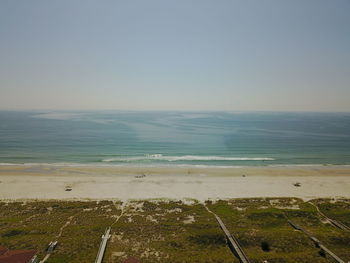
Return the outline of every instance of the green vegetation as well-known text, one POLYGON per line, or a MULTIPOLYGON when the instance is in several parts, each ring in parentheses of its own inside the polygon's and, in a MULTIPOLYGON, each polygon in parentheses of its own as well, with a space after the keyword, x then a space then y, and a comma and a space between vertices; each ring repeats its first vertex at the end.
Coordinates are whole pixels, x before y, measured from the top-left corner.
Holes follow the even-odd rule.
POLYGON ((159 202, 155 203, 148 201, 140 202, 136 201, 129 203, 127 210, 121 219, 114 227, 115 230, 107 251, 105 262, 122 262, 128 255, 132 255, 137 258, 142 258, 142 262, 148 263, 157 262, 232 262, 232 255, 226 244, 225 238, 214 217, 208 213, 202 204, 196 203, 187 205, 180 201, 159 202))
POLYGON ((350 226, 350 204, 349 200, 345 199, 337 199, 335 203, 335 201, 330 202, 329 200, 321 199, 315 199, 317 200, 312 200, 312 203, 318 206, 321 212, 325 214, 327 216, 333 219, 338 220, 349 226, 350 226))
POLYGON ((113 222, 112 216, 117 213, 116 209, 112 202, 62 202, 49 201, 45 202, 32 202, 24 203, 20 202, 0 203, 0 244, 11 249, 37 249, 40 258, 44 257, 46 253, 45 250, 50 241, 59 240, 59 245, 47 262, 93 262, 96 255, 96 249, 99 246, 101 234, 107 226, 113 222))
MULTIPOLYGON (((65 262, 76 263, 94 262, 103 233, 108 226, 112 225, 112 236, 108 243, 104 260, 105 263, 123 262, 129 255, 140 259, 143 263, 160 262, 207 262, 226 263, 239 262, 232 254, 226 243, 225 237, 213 215, 207 211, 204 205, 192 200, 187 201, 145 200, 125 203, 108 201, 62 201, 0 202, 0 245, 15 249, 37 249, 41 260, 45 255, 48 242, 58 240, 59 244, 47 262, 52 263, 61 263, 65 262)), ((295 198, 253 198, 245 199, 220 200, 215 202, 208 201, 205 205, 222 219, 229 230, 238 240, 252 263, 262 262, 266 259, 269 263, 286 262, 311 262, 320 263, 333 261, 325 253, 315 246, 311 240, 302 232, 294 230, 288 223, 288 219, 305 228, 336 254, 346 262, 350 260, 350 233, 341 230, 326 222, 314 205, 295 198)), ((318 199, 312 201, 326 216, 350 225, 350 200, 335 200, 318 199)))
MULTIPOLYGON (((288 219, 303 227, 309 231, 325 245, 335 253, 346 261, 350 259, 350 252, 349 248, 350 234, 338 229, 331 225, 326 223, 315 207, 299 199, 291 198, 266 198, 264 199, 236 199, 228 201, 221 201, 207 205, 211 210, 219 215, 226 225, 231 233, 237 237, 251 262, 261 262, 266 259, 269 262, 313 262, 317 263, 326 262, 333 262, 330 258, 324 255, 305 234, 292 228, 288 222, 288 219)), ((322 200, 331 206, 334 205, 328 200, 322 200)), ((342 210, 344 207, 340 207, 335 206, 334 210, 342 210)), ((349 203, 349 200, 343 202, 349 203)))

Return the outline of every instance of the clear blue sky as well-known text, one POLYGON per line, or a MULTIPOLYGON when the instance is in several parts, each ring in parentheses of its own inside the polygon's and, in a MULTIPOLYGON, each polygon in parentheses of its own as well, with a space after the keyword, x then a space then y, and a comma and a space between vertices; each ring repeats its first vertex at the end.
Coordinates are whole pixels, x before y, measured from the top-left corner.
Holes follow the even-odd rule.
POLYGON ((122 1, 112 0, 93 1, 81 0, 0 0, 0 109, 119 109, 142 110, 234 110, 331 111, 350 111, 350 0, 247 0, 241 1, 227 0, 126 0, 122 1))

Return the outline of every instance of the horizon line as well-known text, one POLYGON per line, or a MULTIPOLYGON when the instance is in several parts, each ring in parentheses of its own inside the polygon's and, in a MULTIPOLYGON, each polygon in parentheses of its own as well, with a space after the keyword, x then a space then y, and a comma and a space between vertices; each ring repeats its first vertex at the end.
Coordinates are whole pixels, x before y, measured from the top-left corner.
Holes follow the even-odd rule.
POLYGON ((236 113, 350 113, 350 111, 337 111, 317 110, 319 111, 311 110, 226 110, 220 109, 214 110, 192 110, 170 109, 134 109, 136 110, 128 109, 1 109, 0 107, 0 111, 26 112, 54 111, 67 112, 87 112, 91 111, 100 112, 153 112, 194 112, 198 113, 203 112, 213 112, 236 113))

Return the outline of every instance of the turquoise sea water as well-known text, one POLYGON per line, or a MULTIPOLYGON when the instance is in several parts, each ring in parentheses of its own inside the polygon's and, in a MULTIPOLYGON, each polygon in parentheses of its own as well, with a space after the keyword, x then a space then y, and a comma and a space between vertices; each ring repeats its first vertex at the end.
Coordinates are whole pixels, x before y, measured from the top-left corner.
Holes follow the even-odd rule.
POLYGON ((69 112, 65 111, 30 112, 0 111, 0 164, 23 164, 32 163, 122 165, 205 165, 228 166, 316 164, 350 164, 350 113, 235 113, 213 112, 132 112, 110 111, 69 112))

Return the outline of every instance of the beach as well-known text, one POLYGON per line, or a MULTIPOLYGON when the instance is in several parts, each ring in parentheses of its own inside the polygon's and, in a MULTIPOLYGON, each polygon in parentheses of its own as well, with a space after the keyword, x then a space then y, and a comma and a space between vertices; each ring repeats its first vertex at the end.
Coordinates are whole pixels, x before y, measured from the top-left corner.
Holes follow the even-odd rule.
POLYGON ((99 250, 102 234, 109 228, 111 233, 102 261, 110 263, 123 262, 132 257, 146 263, 159 262, 236 262, 235 255, 229 248, 223 232, 214 214, 218 216, 230 233, 236 237, 251 262, 310 262, 325 263, 328 259, 324 257, 306 235, 292 227, 288 220, 301 225, 314 234, 334 253, 345 262, 349 260, 348 233, 330 223, 324 215, 349 227, 350 166, 274 166, 252 167, 178 166, 134 166, 62 164, 45 164, 0 165, 0 215, 2 222, 0 229, 0 240, 10 248, 17 248, 24 243, 26 249, 35 249, 39 259, 47 257, 56 262, 93 262, 99 250), (47 244, 58 240, 58 246, 53 253, 47 253, 47 244))
POLYGON ((276 166, 254 167, 235 167, 227 168, 191 166, 117 166, 75 165, 26 164, 28 165, 0 165, 0 200, 16 200, 31 199, 46 200, 50 199, 69 200, 111 200, 156 199, 195 199, 201 201, 212 199, 246 198, 253 197, 297 197, 306 200, 318 198, 350 198, 350 166, 276 166), (300 186, 295 186, 294 183, 300 183, 300 186))

